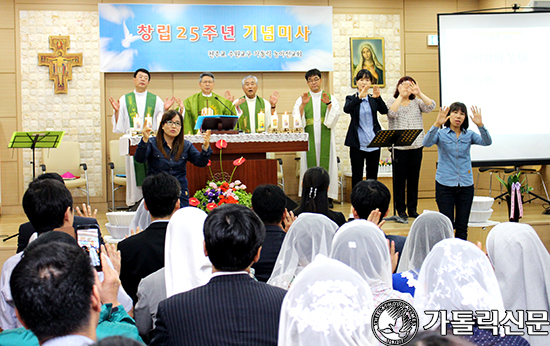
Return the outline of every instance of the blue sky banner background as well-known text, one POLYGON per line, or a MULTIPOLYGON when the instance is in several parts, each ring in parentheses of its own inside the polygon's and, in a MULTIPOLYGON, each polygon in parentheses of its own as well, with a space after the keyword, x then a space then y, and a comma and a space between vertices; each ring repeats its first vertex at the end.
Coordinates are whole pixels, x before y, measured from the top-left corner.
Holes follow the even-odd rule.
POLYGON ((332 7, 326 6, 244 6, 167 4, 163 5, 99 4, 100 28, 100 54, 101 72, 133 72, 139 68, 146 68, 152 72, 255 71, 306 71, 313 67, 326 71, 333 71, 332 34, 332 7), (156 25, 171 24, 171 42, 160 42, 156 25), (145 42, 138 33, 138 28, 141 24, 150 25, 154 28, 150 42, 145 42), (235 25, 235 41, 224 41, 221 26, 235 25), (261 30, 262 25, 267 26, 274 25, 274 42, 264 42, 261 30), (278 35, 278 26, 292 26, 292 41, 278 35), (218 36, 212 38, 211 43, 203 34, 206 25, 215 25, 218 36), (308 43, 302 37, 296 38, 298 27, 308 26, 309 32, 308 43), (245 39, 246 26, 257 26, 257 41, 253 41, 252 35, 245 39), (198 26, 199 40, 191 43, 190 26, 198 26), (185 27, 187 39, 178 39, 178 26, 185 27), (229 57, 231 51, 249 53, 242 57, 229 57), (284 56, 276 57, 276 52, 291 53, 292 57, 284 56))

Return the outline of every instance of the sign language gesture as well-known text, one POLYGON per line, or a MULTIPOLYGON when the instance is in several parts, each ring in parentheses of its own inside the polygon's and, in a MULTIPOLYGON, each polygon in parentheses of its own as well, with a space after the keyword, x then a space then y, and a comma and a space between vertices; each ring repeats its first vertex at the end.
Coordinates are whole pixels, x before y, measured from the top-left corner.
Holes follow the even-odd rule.
POLYGON ((438 127, 438 128, 442 126, 450 117, 451 116, 448 116, 449 111, 449 107, 444 107, 446 106, 442 107, 441 107, 435 122, 433 126, 438 127))
POLYGON ((418 84, 414 83, 413 81, 409 81, 409 88, 410 92, 416 96, 419 96, 421 92, 419 87, 418 84))
POLYGON ((171 98, 166 98, 164 105, 164 110, 166 111, 170 109, 172 105, 176 102, 176 98, 174 96, 171 98))
POLYGON ((362 85, 358 85, 359 91, 359 97, 360 99, 364 99, 367 95, 370 87, 368 84, 362 85))
POLYGON ((481 109, 476 106, 473 106, 469 109, 471 109, 470 119, 479 127, 482 127, 483 125, 481 113, 481 109))
POLYGON ((153 132, 149 124, 145 124, 142 131, 142 136, 143 134, 142 140, 146 143, 147 143, 149 139, 153 133, 153 132))
POLYGON ((373 86, 373 93, 372 97, 375 98, 381 97, 380 96, 380 89, 378 85, 374 85, 376 86, 373 86))
POLYGON ((210 144, 211 130, 207 130, 203 135, 204 142, 203 143, 202 149, 205 151, 210 147, 210 144))
POLYGON ((412 91, 410 87, 408 82, 403 82, 398 86, 399 96, 397 96, 403 99, 407 99, 411 93, 412 91))
POLYGON ((273 91, 275 92, 271 95, 269 100, 272 107, 275 107, 278 101, 280 95, 279 94, 277 91, 273 91))

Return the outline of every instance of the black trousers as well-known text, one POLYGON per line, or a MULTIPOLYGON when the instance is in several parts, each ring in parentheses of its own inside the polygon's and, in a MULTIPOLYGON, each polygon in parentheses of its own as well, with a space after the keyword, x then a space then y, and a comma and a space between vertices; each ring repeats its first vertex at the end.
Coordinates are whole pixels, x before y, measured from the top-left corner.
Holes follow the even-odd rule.
POLYGON ((455 237, 462 239, 467 240, 467 230, 469 217, 474 195, 474 185, 463 187, 459 186, 451 187, 440 184, 436 180, 436 202, 440 212, 448 217, 451 221, 455 230, 456 230, 455 237))
POLYGON ((357 148, 350 147, 350 159, 352 174, 352 187, 356 185, 359 182, 363 180, 363 174, 365 165, 366 167, 366 175, 367 179, 377 179, 378 169, 380 157, 380 150, 369 152, 363 151, 357 148))
POLYGON ((393 172, 393 192, 396 210, 398 214, 404 213, 407 208, 409 215, 417 212, 418 198, 418 191, 419 177, 423 153, 423 147, 415 149, 405 150, 394 149, 393 172))

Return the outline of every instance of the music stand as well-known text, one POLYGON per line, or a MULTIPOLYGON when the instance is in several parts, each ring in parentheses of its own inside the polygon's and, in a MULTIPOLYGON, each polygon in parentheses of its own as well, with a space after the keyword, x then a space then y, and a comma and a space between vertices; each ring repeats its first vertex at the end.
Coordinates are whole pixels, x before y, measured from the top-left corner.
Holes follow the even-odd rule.
MULTIPOLYGON (((382 130, 377 133, 375 137, 367 147, 391 147, 392 171, 392 181, 394 176, 393 172, 394 164, 393 166, 394 158, 394 146, 410 146, 422 131, 422 129, 410 129, 408 130, 382 130)), ((396 215, 395 198, 393 198, 393 203, 394 215, 383 220, 390 221, 394 221, 406 224, 408 224, 408 220, 402 218, 396 215)))
POLYGON ((35 179, 35 148, 57 148, 59 145, 64 135, 65 131, 39 131, 17 132, 12 133, 12 137, 7 148, 30 148, 32 152, 33 180, 35 179))

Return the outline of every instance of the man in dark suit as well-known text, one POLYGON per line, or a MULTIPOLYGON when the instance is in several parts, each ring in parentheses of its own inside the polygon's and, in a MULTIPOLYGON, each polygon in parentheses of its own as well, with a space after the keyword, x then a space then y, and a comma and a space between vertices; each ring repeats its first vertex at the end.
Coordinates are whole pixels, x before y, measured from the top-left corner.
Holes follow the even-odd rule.
POLYGON ((179 197, 181 193, 181 188, 177 179, 169 174, 162 172, 155 175, 148 176, 143 182, 142 189, 144 200, 144 206, 151 214, 151 223, 147 229, 118 243, 118 248, 121 252, 121 271, 120 275, 122 286, 132 299, 137 304, 137 291, 140 280, 164 267, 164 255, 166 230, 170 219, 174 212, 180 208, 179 197))
POLYGON ((368 146, 377 134, 381 129, 378 119, 377 112, 384 114, 388 114, 388 109, 380 94, 380 90, 378 86, 373 86, 373 95, 368 94, 373 78, 372 74, 368 70, 364 69, 358 72, 355 78, 357 83, 358 92, 352 95, 347 96, 344 108, 344 112, 350 114, 351 119, 344 145, 350 147, 350 158, 352 173, 352 187, 356 185, 359 181, 363 180, 363 172, 366 164, 366 175, 367 179, 377 179, 379 161, 380 157, 380 148, 369 148, 368 146))
POLYGON ((204 225, 205 251, 213 266, 213 278, 205 285, 171 297, 161 302, 158 309, 156 326, 150 345, 192 345, 196 346, 227 345, 277 345, 280 309, 286 291, 257 281, 249 276, 250 266, 259 259, 261 248, 265 235, 265 229, 263 223, 253 211, 245 206, 234 204, 227 204, 214 209, 207 218, 204 225))
MULTIPOLYGON (((20 225, 18 235, 18 240, 17 253, 23 251, 28 244, 31 237, 36 231, 30 222, 27 222, 20 225)), ((76 235, 76 229, 78 225, 96 224, 99 231, 100 228, 96 219, 92 217, 85 217, 74 215, 73 227, 76 235)), ((59 174, 55 173, 45 173, 38 176, 35 180, 52 179, 62 182, 64 185, 64 180, 59 174)), ((103 239, 100 232, 99 235, 100 243, 104 245, 103 239)), ((86 210, 84 210, 85 214, 91 215, 91 213, 86 213, 86 210)), ((75 212, 79 213, 78 206, 75 212)))
POLYGON ((262 282, 267 282, 272 273, 277 258, 286 233, 295 218, 292 212, 289 213, 286 208, 286 196, 282 189, 276 185, 260 185, 254 191, 251 200, 253 210, 260 218, 265 225, 266 235, 262 248, 260 259, 252 267, 255 271, 255 277, 262 282))
MULTIPOLYGON (((390 190, 382 183, 376 180, 369 179, 367 180, 363 180, 356 184, 352 190, 351 195, 352 213, 355 219, 363 219, 367 220, 372 212, 378 209, 380 213, 380 219, 388 214, 389 205, 391 198, 390 190)), ((401 253, 407 237, 396 235, 385 235, 385 238, 395 243, 395 252, 401 253)))

